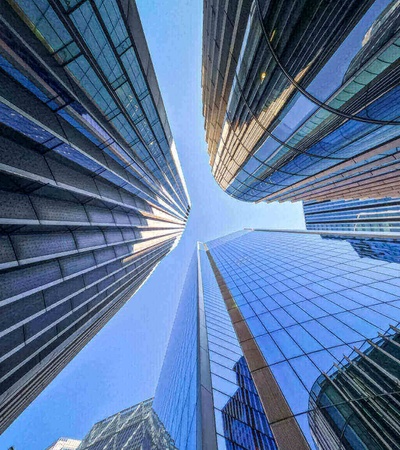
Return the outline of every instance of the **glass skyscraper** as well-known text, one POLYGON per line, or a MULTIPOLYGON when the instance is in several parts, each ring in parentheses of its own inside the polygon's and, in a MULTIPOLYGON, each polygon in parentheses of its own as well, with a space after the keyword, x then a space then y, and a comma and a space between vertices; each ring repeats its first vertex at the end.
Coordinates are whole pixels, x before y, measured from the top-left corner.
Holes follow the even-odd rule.
POLYGON ((182 450, 206 449, 233 450, 241 449, 254 450, 276 450, 276 446, 259 397, 229 316, 219 287, 210 264, 205 245, 199 243, 189 267, 167 350, 153 405, 155 411, 178 448, 182 450))
POLYGON ((351 231, 376 232, 400 232, 400 198, 383 198, 381 199, 366 199, 344 200, 315 202, 313 201, 304 202, 303 205, 306 227, 308 230, 351 231))
POLYGON ((141 286, 159 263, 177 244, 184 229, 190 207, 188 194, 136 6, 133 0, 1 0, 0 7, 0 352, 0 433, 22 411, 141 286))
POLYGON ((335 2, 272 0, 248 0, 240 1, 204 0, 202 86, 206 136, 213 175, 222 189, 235 198, 250 202, 267 201, 326 200, 395 197, 400 197, 399 169, 400 127, 399 85, 400 29, 400 3, 396 0, 346 0, 335 2))
POLYGON ((81 443, 79 450, 109 450, 113 449, 118 450, 177 450, 172 440, 152 408, 152 403, 153 399, 149 399, 96 423, 81 443))
MULTIPOLYGON (((398 342, 390 344, 390 355, 372 357, 375 374, 363 384, 352 377, 358 387, 355 393, 339 391, 336 396, 330 395, 329 409, 324 410, 327 385, 347 369, 346 364, 354 364, 367 372, 368 368, 354 360, 354 355, 371 355, 367 347, 381 340, 391 325, 396 331, 400 320, 400 236, 396 234, 327 233, 248 229, 241 231, 199 246, 190 266, 171 336, 154 403, 155 410, 180 449, 199 449, 276 448, 288 450, 314 448, 313 435, 319 445, 329 429, 331 442, 340 442, 343 429, 342 410, 353 415, 346 436, 368 442, 365 427, 371 432, 371 424, 375 422, 378 432, 388 434, 388 442, 400 442, 399 426, 394 424, 398 411, 398 393, 388 387, 386 391, 375 385, 380 372, 387 370, 392 384, 396 383, 391 366, 399 378, 398 360, 389 367, 387 362, 398 357, 398 342), (353 396, 361 402, 379 393, 378 407, 392 411, 381 415, 378 421, 361 415, 359 405, 352 402, 353 396)), ((323 449, 335 450, 340 448, 327 445, 323 449)), ((372 445, 358 448, 377 449, 372 445)))

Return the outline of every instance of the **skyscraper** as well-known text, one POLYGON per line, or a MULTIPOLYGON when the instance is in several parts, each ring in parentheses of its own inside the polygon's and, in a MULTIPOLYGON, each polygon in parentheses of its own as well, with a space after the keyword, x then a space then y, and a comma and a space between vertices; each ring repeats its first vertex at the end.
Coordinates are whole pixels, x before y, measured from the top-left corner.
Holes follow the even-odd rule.
POLYGON ((400 197, 399 169, 400 123, 399 85, 400 29, 400 5, 398 1, 372 0, 363 1, 347 0, 338 2, 245 0, 241 2, 204 0, 202 89, 206 136, 213 175, 220 186, 231 196, 248 202, 342 199, 400 197))
POLYGON ((82 441, 74 439, 68 438, 66 438, 62 437, 64 438, 60 438, 49 447, 45 450, 77 450, 81 442, 82 441))
POLYGON ((276 446, 259 398, 223 300, 221 293, 209 262, 204 244, 199 243, 189 267, 159 380, 153 405, 155 411, 180 450, 221 449, 276 450, 276 446))
POLYGON ((364 199, 325 201, 318 202, 310 201, 303 203, 304 215, 307 230, 327 231, 352 231, 375 232, 400 232, 400 198, 384 198, 380 199, 364 199))
POLYGON ((108 450, 113 449, 120 450, 124 449, 135 450, 176 450, 176 447, 152 408, 152 399, 149 399, 96 423, 84 439, 78 450, 108 450))
POLYGON ((22 411, 141 286, 159 263, 180 240, 190 208, 189 198, 136 6, 133 0, 88 1, 64 0, 1 0, 0 31, 0 240, 0 433, 22 411))
MULTIPOLYGON (((191 264, 172 332, 154 403, 154 407, 179 448, 217 449, 246 448, 308 449, 313 447, 313 437, 325 432, 311 418, 310 403, 317 398, 316 386, 325 372, 331 376, 335 363, 342 372, 343 358, 353 358, 353 347, 364 349, 366 339, 374 341, 391 326, 400 322, 400 235, 375 233, 299 232, 272 230, 244 230, 199 246, 197 254, 191 264), (257 411, 261 428, 247 421, 255 415, 242 413, 253 409, 257 411), (244 384, 252 397, 242 391, 244 384), (255 441, 255 429, 260 433, 255 441), (208 412, 214 408, 214 417, 208 412)), ((377 427, 389 427, 391 436, 395 436, 398 431, 390 418, 383 414, 377 427)), ((379 404, 391 409, 397 408, 392 396, 383 396, 379 404)), ((361 386, 359 390, 367 396, 371 393, 361 386)), ((355 406, 348 397, 346 409, 355 406)))

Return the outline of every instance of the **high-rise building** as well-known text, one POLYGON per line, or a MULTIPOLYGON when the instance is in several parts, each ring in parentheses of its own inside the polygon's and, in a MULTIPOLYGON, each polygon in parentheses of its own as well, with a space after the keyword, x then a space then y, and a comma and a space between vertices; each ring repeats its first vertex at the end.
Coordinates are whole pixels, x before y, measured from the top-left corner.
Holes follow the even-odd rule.
MULTIPOLYGON (((310 423, 310 402, 316 398, 316 383, 336 365, 342 370, 341 362, 352 355, 353 347, 362 348, 366 340, 373 340, 400 322, 400 235, 379 233, 299 232, 272 230, 245 230, 200 245, 189 270, 171 336, 153 406, 178 447, 184 449, 262 449, 267 448, 285 450, 314 448, 313 437, 326 431, 317 429, 319 421, 310 423)), ((389 395, 379 400, 380 408, 397 409, 397 399, 389 395)), ((393 427, 388 434, 395 435, 399 431, 384 414, 379 422, 375 420, 376 427, 393 427)), ((354 435, 363 430, 354 427, 354 435)), ((347 408, 354 407, 350 399, 347 408)), ((361 393, 367 387, 359 386, 361 393)), ((393 358, 396 350, 393 343, 393 358)), ((339 450, 333 446, 328 450, 339 450)))
POLYGON ((202 88, 206 135, 212 172, 219 185, 231 196, 248 202, 342 199, 400 197, 400 137, 400 72, 398 67, 400 54, 400 5, 398 1, 381 0, 326 2, 283 0, 254 0, 234 1, 204 0, 202 88))
POLYGON ((49 447, 45 450, 77 450, 82 441, 74 439, 69 438, 65 438, 63 437, 61 438, 60 438, 49 447))
POLYGON ((199 243, 189 267, 169 342, 153 405, 155 411, 180 450, 222 449, 231 450, 241 449, 254 450, 276 450, 276 446, 261 403, 226 308, 217 282, 208 259, 205 245, 199 243))
POLYGON ((177 450, 172 440, 152 408, 152 403, 153 399, 149 399, 96 423, 82 442, 78 450, 109 450, 113 449, 120 450, 124 449, 128 450, 177 450))
POLYGON ((303 203, 304 215, 307 230, 327 231, 352 231, 375 232, 400 232, 400 198, 383 198, 381 199, 365 199, 326 201, 308 201, 303 203))
POLYGON ((356 348, 352 355, 334 366, 329 372, 321 375, 314 384, 310 398, 309 410, 308 414, 311 431, 319 449, 326 450, 337 448, 349 450, 360 448, 379 450, 400 448, 400 329, 392 325, 389 331, 378 338, 366 341, 360 348, 356 348))
POLYGON ((0 324, 0 433, 22 411, 141 286, 161 260, 179 242, 191 206, 137 9, 133 0, 88 1, 66 0, 0 0, 0 11, 0 324))

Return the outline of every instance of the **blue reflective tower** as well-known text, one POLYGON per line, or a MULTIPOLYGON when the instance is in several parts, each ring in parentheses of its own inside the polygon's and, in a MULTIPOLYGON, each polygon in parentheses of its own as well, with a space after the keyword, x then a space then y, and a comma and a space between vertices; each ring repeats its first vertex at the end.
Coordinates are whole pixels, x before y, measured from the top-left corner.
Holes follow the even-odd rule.
POLYGON ((178 244, 191 206, 165 110, 136 6, 133 0, 0 0, 0 387, 0 433, 24 409, 142 285, 159 263, 178 244))
MULTIPOLYGON (((398 417, 398 394, 393 387, 399 379, 398 337, 378 351, 374 345, 381 340, 391 325, 397 330, 400 319, 400 235, 395 233, 361 233, 264 230, 248 229, 199 245, 188 272, 155 398, 154 407, 178 447, 184 449, 208 449, 267 448, 285 450, 314 448, 314 439, 325 450, 339 450, 343 431, 354 442, 373 442, 377 435, 385 433, 386 444, 393 441, 400 431, 393 418, 398 417), (353 392, 340 392, 343 382, 351 387, 352 379, 344 375, 374 366, 353 392), (359 351, 372 355, 365 347, 375 348, 373 361, 365 366, 356 361, 348 371, 346 365, 359 351), (380 408, 375 417, 360 417, 360 406, 363 401, 374 402, 380 408), (391 372, 386 377, 391 389, 385 392, 373 382, 385 370, 391 372), (330 409, 323 410, 325 394, 332 391, 330 409), (342 384, 330 388, 331 378, 342 384), (336 416, 343 411, 347 415, 342 421, 336 416), (363 434, 366 428, 372 433, 370 437, 363 434), (382 355, 386 348, 390 348, 390 355, 382 355), (335 370, 345 374, 338 379, 335 370), (375 402, 374 397, 378 392, 381 397, 375 402), (345 423, 350 415, 353 421, 345 423), (337 427, 331 422, 337 419, 337 427)), ((362 449, 377 450, 375 446, 367 445, 362 449)), ((364 411, 371 411, 375 408, 370 405, 364 411)))
POLYGON ((276 446, 259 397, 253 382, 215 277, 208 258, 205 245, 199 243, 189 267, 162 369, 153 405, 155 411, 178 448, 182 450, 208 449, 233 450, 244 448, 251 450, 276 450, 276 446))

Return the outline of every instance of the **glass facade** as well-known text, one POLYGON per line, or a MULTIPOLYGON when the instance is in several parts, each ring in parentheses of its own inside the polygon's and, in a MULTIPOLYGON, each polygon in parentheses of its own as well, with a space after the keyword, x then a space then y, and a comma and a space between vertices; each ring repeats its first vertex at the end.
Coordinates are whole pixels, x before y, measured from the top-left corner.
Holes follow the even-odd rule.
POLYGON ((79 446, 79 450, 109 450, 113 449, 136 450, 176 450, 176 447, 152 408, 152 398, 131 407, 101 421, 95 424, 91 430, 79 446))
POLYGON ((400 444, 400 404, 399 400, 400 368, 400 331, 398 327, 392 326, 388 332, 373 340, 366 341, 360 349, 356 348, 352 355, 343 359, 340 363, 336 365, 326 374, 321 375, 315 382, 310 396, 309 413, 309 419, 310 427, 318 446, 322 450, 329 450, 335 448, 350 449, 397 449, 400 444))
POLYGON ((267 420, 248 367, 244 357, 241 357, 232 369, 236 372, 236 382, 239 387, 222 408, 223 426, 225 442, 220 438, 223 444, 222 448, 235 449, 241 448, 258 450, 259 449, 269 449, 274 450, 277 448, 275 443, 267 420))
POLYGON ((396 198, 383 198, 381 199, 365 199, 326 201, 317 202, 311 201, 303 203, 304 214, 307 230, 329 231, 352 231, 375 232, 400 232, 400 199, 396 198))
POLYGON ((375 236, 367 238, 362 236, 352 236, 354 237, 343 236, 325 235, 321 234, 322 239, 338 239, 347 241, 353 248, 361 258, 370 258, 390 262, 400 263, 400 247, 398 237, 391 239, 388 237, 384 238, 375 236))
POLYGON ((200 251, 200 266, 203 291, 204 311, 208 345, 215 420, 218 446, 218 450, 236 450, 242 448, 250 450, 275 450, 276 446, 259 398, 233 327, 204 247, 200 251))
MULTIPOLYGON (((338 234, 336 238, 318 233, 263 230, 245 230, 207 243, 209 257, 221 292, 230 302, 229 313, 273 433, 279 448, 291 448, 279 438, 279 431, 288 424, 287 430, 295 430, 290 423, 294 417, 305 438, 305 445, 297 448, 314 448, 313 437, 318 435, 313 426, 311 433, 308 414, 310 399, 315 397, 315 383, 335 365, 340 365, 344 358, 352 358, 354 347, 362 347, 367 339, 374 339, 400 321, 400 236, 370 238, 366 235, 338 234)), ((398 402, 390 397, 381 401, 389 408, 396 408, 391 402, 398 402)), ((356 447, 374 449, 379 447, 356 447)))
POLYGON ((162 259, 177 245, 184 229, 190 208, 190 201, 135 3, 129 0, 64 0, 9 0, 1 2, 0 29, 0 372, 0 432, 4 430, 140 287, 162 259))
POLYGON ((199 244, 191 263, 185 283, 171 335, 154 402, 154 408, 180 450, 204 449, 233 450, 245 449, 252 450, 275 450, 276 446, 259 398, 249 371, 207 256, 206 250, 203 244, 199 244))
POLYGON ((204 0, 202 85, 203 89, 203 110, 210 163, 215 180, 230 195, 244 201, 281 201, 400 197, 398 160, 400 141, 399 77, 398 64, 400 53, 400 6, 398 0, 349 0, 337 2, 248 0, 241 2, 214 0, 204 0))
POLYGON ((181 450, 195 449, 201 433, 199 414, 200 409, 199 390, 198 343, 198 306, 197 302, 198 288, 198 272, 197 253, 192 259, 189 267, 168 345, 154 400, 154 409, 177 446, 181 450))

